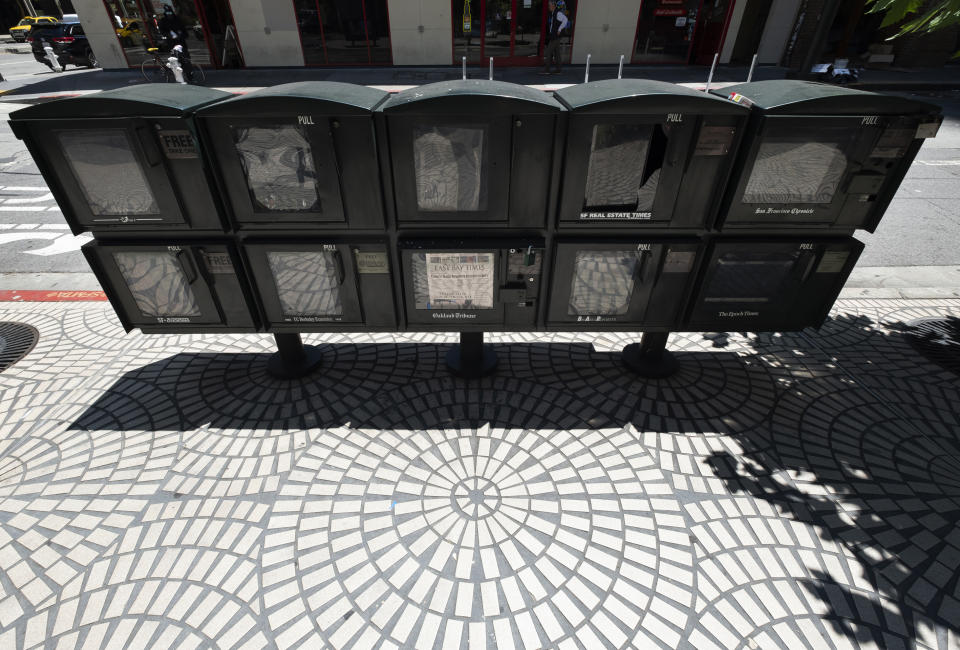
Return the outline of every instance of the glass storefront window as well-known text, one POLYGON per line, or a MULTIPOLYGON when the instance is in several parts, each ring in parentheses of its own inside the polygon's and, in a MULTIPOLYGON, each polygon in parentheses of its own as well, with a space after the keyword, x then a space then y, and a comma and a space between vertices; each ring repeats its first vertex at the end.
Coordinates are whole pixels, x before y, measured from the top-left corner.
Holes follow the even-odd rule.
POLYGON ((347 65, 390 64, 392 60, 388 14, 386 0, 293 0, 306 65, 347 65))
POLYGON ((195 0, 202 24, 206 29, 209 48, 213 55, 214 59, 212 67, 222 68, 227 67, 240 67, 244 66, 242 53, 228 0, 195 0))
POLYGON ((182 45, 194 63, 209 67, 222 67, 239 61, 239 54, 233 57, 225 55, 224 48, 232 52, 239 52, 231 14, 226 0, 105 0, 105 7, 114 24, 118 40, 131 67, 140 66, 142 62, 154 58, 146 49, 156 47, 162 52, 168 52, 176 45, 182 45))
POLYGON ((155 32, 149 24, 139 3, 129 0, 106 0, 104 4, 111 20, 119 42, 129 65, 133 67, 141 65, 144 59, 150 58, 146 48, 155 47, 155 32))
POLYGON ((686 64, 689 58, 691 45, 695 35, 698 9, 701 0, 661 0, 661 2, 645 2, 641 4, 634 49, 631 59, 631 63, 665 63, 686 64))
POLYGON ((482 57, 482 40, 483 31, 482 27, 483 15, 481 4, 484 0, 451 0, 452 4, 453 32, 454 56, 456 61, 461 61, 465 55, 469 63, 480 62, 482 57))
POLYGON ((387 4, 387 0, 365 0, 364 4, 370 52, 370 64, 392 64, 392 48, 387 4))
POLYGON ((294 5, 304 58, 305 65, 324 65, 326 61, 323 45, 323 32, 316 0, 295 0, 294 5))
MULTIPOLYGON (((453 23, 453 64, 460 63, 465 56, 468 63, 486 63, 491 56, 497 61, 511 65, 537 65, 542 63, 548 11, 547 0, 451 0, 451 11, 453 23)), ((569 21, 568 28, 560 37, 560 53, 563 61, 569 63, 572 55, 572 45, 577 7, 577 0, 567 0, 562 8, 569 21)))

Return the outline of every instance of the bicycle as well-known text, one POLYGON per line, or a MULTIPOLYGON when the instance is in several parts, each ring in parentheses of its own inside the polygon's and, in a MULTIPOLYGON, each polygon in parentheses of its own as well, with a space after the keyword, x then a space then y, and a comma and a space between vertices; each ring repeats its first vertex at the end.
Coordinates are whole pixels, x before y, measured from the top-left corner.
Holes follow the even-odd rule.
MULTIPOLYGON (((171 53, 161 53, 159 48, 154 47, 146 49, 152 58, 144 59, 141 65, 141 74, 147 82, 156 83, 167 83, 176 81, 174 73, 169 67, 167 59, 170 58, 171 53)), ((189 84, 202 85, 205 80, 205 72, 200 64, 189 61, 189 57, 184 54, 180 59, 186 58, 189 63, 189 73, 188 66, 184 66, 184 80, 189 84)))

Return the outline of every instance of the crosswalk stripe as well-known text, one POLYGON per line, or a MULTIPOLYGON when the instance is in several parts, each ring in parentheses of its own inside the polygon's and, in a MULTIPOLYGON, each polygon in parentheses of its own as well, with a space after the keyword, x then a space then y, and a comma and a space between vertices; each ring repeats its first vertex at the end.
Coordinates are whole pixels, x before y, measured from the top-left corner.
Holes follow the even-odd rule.
POLYGON ((37 223, 0 223, 0 230, 68 230, 69 226, 64 223, 41 224, 37 223))
POLYGON ((40 196, 25 197, 5 198, 3 203, 8 204, 34 203, 53 199, 52 193, 47 193, 40 196))

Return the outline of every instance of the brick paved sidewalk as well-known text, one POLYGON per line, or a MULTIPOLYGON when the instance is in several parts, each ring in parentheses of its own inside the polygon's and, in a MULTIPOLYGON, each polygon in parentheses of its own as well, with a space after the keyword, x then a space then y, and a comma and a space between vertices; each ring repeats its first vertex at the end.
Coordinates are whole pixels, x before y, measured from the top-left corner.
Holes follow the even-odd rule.
POLYGON ((921 357, 908 343, 909 321, 960 314, 960 300, 845 300, 820 332, 782 335, 674 335, 682 370, 669 380, 641 381, 619 366, 618 351, 631 338, 617 334, 488 336, 499 343, 500 373, 474 384, 451 379, 442 367, 447 335, 307 336, 325 349, 324 369, 308 381, 279 382, 264 375, 271 336, 125 336, 105 303, 0 304, 0 321, 30 323, 40 334, 31 354, 0 374, 0 648, 72 647, 541 648, 960 648, 960 378, 921 357))

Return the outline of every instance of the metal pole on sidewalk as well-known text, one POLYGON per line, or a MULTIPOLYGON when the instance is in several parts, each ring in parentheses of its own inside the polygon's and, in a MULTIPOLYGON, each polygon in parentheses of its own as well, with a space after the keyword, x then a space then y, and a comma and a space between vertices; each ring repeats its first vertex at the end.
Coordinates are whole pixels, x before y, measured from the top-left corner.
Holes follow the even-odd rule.
POLYGON ((474 379, 486 376, 494 372, 497 365, 497 356, 492 346, 483 344, 483 332, 460 332, 460 343, 449 350, 445 358, 448 369, 456 376, 467 379, 474 379))
POLYGON ((493 78, 494 58, 491 56, 489 59, 489 80, 493 81, 493 78))
POLYGON ((591 54, 587 54, 586 61, 585 73, 584 82, 585 83, 589 82, 589 78, 590 64, 591 54))
POLYGON ((676 372, 679 366, 676 357, 665 347, 670 333, 664 332, 643 332, 640 343, 629 344, 621 351, 621 360, 629 369, 641 376, 649 378, 665 378, 676 372))
POLYGON ((752 58, 752 60, 747 79, 746 80, 748 83, 751 82, 755 66, 757 61, 758 53, 755 53, 752 58))
POLYGON ((707 93, 709 92, 713 77, 715 68, 718 58, 719 53, 715 53, 704 92, 707 93))
POLYGON ((463 80, 467 80, 466 58, 466 56, 462 56, 462 78, 463 80))
POLYGON ((618 74, 617 79, 622 79, 622 76, 624 64, 624 58, 625 58, 623 54, 620 55, 619 64, 618 74))
POLYGON ((281 379, 293 379, 305 376, 319 367, 322 361, 322 355, 319 349, 313 346, 304 346, 299 333, 275 333, 274 336, 278 351, 268 359, 267 371, 271 376, 281 379))

